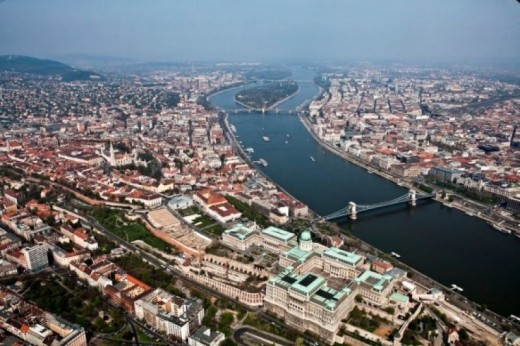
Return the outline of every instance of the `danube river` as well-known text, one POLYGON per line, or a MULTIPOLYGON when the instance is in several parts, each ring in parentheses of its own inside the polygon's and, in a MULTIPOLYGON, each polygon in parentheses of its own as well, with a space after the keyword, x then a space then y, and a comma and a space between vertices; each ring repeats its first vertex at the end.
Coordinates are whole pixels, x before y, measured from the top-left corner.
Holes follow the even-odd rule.
MULTIPOLYGON (((404 206, 367 214, 360 214, 356 221, 345 221, 340 225, 365 241, 386 252, 394 251, 401 255, 400 260, 447 286, 456 284, 464 289, 463 294, 474 301, 486 305, 496 312, 506 316, 510 314, 520 315, 520 300, 518 294, 520 283, 520 239, 495 231, 483 221, 437 203, 430 201, 413 208, 404 206)), ((268 161, 268 167, 259 167, 273 180, 320 215, 326 215, 347 205, 350 200, 360 204, 367 204, 389 200, 404 194, 408 190, 354 165, 323 149, 309 134, 296 115, 268 113, 264 114, 243 112, 236 115, 231 111, 229 120, 237 129, 237 140, 242 141, 242 146, 254 148, 253 160, 263 158, 268 161), (270 142, 264 142, 261 136, 269 136, 270 142)), ((293 68, 293 79, 300 81, 300 91, 292 98, 279 105, 279 109, 293 109, 319 93, 318 87, 311 82, 315 72, 300 68, 293 68)), ((237 88, 217 94, 209 99, 217 107, 229 110, 240 108, 233 100, 237 88)))

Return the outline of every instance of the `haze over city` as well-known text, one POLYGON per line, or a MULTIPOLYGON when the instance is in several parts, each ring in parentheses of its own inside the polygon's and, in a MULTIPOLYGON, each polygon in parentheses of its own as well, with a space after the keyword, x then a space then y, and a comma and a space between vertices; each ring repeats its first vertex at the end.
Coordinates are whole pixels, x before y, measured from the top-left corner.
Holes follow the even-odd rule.
POLYGON ((520 346, 520 302, 518 298, 520 250, 520 0, 0 0, 0 345, 107 346, 115 345, 240 346, 278 345, 283 346, 409 345, 520 346))
POLYGON ((433 1, 399 0, 354 1, 338 0, 325 1, 309 0, 292 1, 280 0, 247 1, 233 0, 170 1, 102 0, 76 1, 58 0, 8 0, 0 3, 0 54, 19 54, 50 58, 79 54, 158 61, 287 61, 291 60, 334 61, 368 60, 377 61, 484 63, 495 62, 513 62, 520 59, 520 46, 518 39, 520 31, 520 5, 514 0, 447 0, 433 1))

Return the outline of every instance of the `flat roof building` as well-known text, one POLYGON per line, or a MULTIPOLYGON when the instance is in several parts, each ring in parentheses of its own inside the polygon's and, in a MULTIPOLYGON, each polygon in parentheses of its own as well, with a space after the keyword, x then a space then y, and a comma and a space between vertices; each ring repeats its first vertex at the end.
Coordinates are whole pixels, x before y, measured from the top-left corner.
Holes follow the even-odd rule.
POLYGON ((228 245, 238 250, 244 251, 252 245, 255 244, 261 244, 262 242, 261 238, 258 233, 245 226, 242 224, 238 224, 233 227, 223 232, 222 237, 223 242, 228 245))
POLYGON ((178 340, 185 340, 201 325, 204 312, 202 304, 199 300, 193 299, 186 299, 175 296, 159 288, 158 288, 135 302, 135 313, 137 317, 144 320, 149 325, 178 340))
POLYGON ((213 331, 209 328, 205 326, 201 326, 189 337, 188 342, 189 346, 218 346, 225 338, 224 334, 218 331, 213 331))
POLYGON ((309 273, 298 275, 288 270, 268 281, 266 286, 265 307, 270 311, 283 318, 287 324, 300 329, 306 329, 324 338, 332 343, 340 325, 342 319, 346 317, 353 307, 354 303, 354 295, 350 287, 346 286, 339 290, 329 287, 325 278, 309 273))
POLYGON ((271 226, 261 231, 261 235, 263 239, 263 246, 268 250, 275 253, 279 253, 285 251, 291 247, 296 244, 296 240, 297 238, 295 234, 273 226, 271 226))
POLYGON ((353 280, 358 286, 358 291, 362 296, 365 302, 371 304, 376 305, 380 305, 385 304, 390 293, 393 287, 393 279, 391 276, 384 274, 382 275, 372 271, 367 270, 353 280))

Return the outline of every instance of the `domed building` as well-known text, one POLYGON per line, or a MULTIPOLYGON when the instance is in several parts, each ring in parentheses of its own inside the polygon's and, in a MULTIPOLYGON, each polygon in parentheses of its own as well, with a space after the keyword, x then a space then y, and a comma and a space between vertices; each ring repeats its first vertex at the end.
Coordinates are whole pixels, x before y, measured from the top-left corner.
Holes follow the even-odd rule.
POLYGON ((310 232, 306 230, 301 233, 299 241, 299 246, 300 250, 308 252, 308 251, 312 251, 313 247, 312 238, 311 239, 311 234, 310 232))

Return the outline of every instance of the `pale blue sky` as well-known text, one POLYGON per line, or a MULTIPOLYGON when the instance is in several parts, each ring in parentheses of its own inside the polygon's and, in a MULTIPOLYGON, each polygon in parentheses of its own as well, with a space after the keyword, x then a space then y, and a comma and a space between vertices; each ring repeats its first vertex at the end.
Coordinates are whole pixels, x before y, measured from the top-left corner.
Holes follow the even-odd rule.
POLYGON ((145 60, 179 61, 202 60, 254 61, 291 60, 373 60, 442 61, 471 62, 494 59, 520 59, 520 4, 513 0, 232 0, 0 0, 0 54, 22 54, 43 57, 51 57, 77 53, 93 55, 123 57, 145 60))

